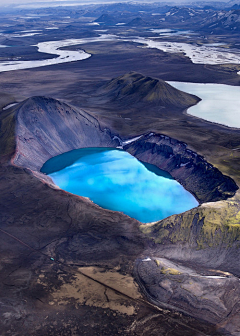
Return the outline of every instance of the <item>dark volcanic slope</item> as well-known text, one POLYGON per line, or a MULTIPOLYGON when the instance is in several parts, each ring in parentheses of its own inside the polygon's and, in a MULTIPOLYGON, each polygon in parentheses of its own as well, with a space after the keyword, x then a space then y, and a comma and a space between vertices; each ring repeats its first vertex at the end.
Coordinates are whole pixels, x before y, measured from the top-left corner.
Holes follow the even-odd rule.
POLYGON ((11 112, 3 114, 1 121, 1 128, 3 132, 0 139, 1 143, 1 152, 4 154, 13 154, 14 146, 16 147, 15 155, 13 162, 18 166, 26 167, 35 170, 39 170, 48 159, 59 154, 75 149, 83 147, 115 147, 120 143, 116 140, 114 140, 108 128, 103 128, 96 119, 82 110, 78 110, 56 100, 42 97, 33 97, 23 102, 11 112), (15 130, 13 126, 15 122, 15 130))
POLYGON ((124 149, 141 161, 151 163, 168 172, 188 190, 191 192, 200 203, 212 201, 216 201, 226 199, 233 196, 238 188, 234 180, 229 177, 224 175, 216 168, 207 162, 203 157, 188 149, 186 144, 170 138, 168 136, 151 134, 142 137, 138 140, 124 146, 124 149))
POLYGON ((112 101, 120 103, 124 105, 135 104, 140 102, 142 103, 155 104, 159 106, 175 108, 182 109, 189 107, 195 104, 201 100, 198 97, 181 91, 176 89, 164 81, 162 80, 144 76, 138 73, 131 72, 121 76, 113 79, 99 89, 97 93, 107 97, 112 101))

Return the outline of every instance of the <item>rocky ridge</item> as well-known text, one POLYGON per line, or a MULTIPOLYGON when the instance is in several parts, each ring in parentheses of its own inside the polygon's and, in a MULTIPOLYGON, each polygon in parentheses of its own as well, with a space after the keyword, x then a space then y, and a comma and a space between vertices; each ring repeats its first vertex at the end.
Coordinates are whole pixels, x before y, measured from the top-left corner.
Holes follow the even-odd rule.
POLYGON ((201 29, 213 32, 216 34, 221 33, 231 32, 234 33, 238 33, 240 29, 240 10, 238 9, 236 10, 222 11, 218 11, 209 16, 202 20, 201 25, 201 29))
POLYGON ((189 191, 191 192, 200 203, 225 199, 233 196, 238 188, 235 182, 229 177, 224 175, 216 168, 211 165, 202 157, 188 148, 186 144, 170 137, 162 135, 150 133, 141 137, 135 141, 125 145, 123 148, 141 161, 153 164, 168 172, 189 191))
POLYGON ((240 308, 239 298, 240 292, 240 288, 239 279, 230 273, 222 272, 217 273, 212 270, 205 271, 201 270, 195 270, 162 257, 152 257, 154 256, 143 259, 138 259, 135 264, 135 274, 142 289, 150 301, 162 307, 172 309, 176 309, 184 313, 189 313, 191 309, 191 315, 199 317, 201 313, 201 319, 214 323, 223 323, 231 314, 234 315, 240 308))

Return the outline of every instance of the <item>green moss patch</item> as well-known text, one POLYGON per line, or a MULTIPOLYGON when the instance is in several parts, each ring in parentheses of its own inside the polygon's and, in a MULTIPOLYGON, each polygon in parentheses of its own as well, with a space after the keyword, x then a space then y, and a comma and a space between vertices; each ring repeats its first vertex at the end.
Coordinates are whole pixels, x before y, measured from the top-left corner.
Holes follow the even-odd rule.
POLYGON ((215 247, 220 246, 231 247, 233 243, 240 240, 240 193, 237 193, 235 197, 227 201, 223 201, 203 204, 202 206, 193 209, 179 215, 174 215, 155 223, 140 226, 141 231, 149 237, 153 239, 157 244, 162 244, 189 243, 197 249, 201 249, 209 247, 215 247))

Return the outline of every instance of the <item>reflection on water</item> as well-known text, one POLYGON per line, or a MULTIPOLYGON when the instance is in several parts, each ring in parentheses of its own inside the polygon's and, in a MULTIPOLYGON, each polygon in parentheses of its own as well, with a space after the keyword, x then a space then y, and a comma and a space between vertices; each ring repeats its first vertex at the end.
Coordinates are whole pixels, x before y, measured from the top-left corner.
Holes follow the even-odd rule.
POLYGON ((205 84, 193 83, 171 82, 167 82, 171 85, 180 90, 196 95, 202 99, 198 104, 188 109, 188 113, 192 115, 209 121, 218 123, 232 127, 240 128, 240 87, 221 84, 205 84))
POLYGON ((78 195, 88 197, 95 203, 104 208, 123 212, 126 214, 143 222, 150 222, 159 220, 174 214, 180 213, 190 209, 198 205, 194 197, 181 186, 177 181, 173 180, 169 174, 153 166, 151 171, 146 168, 150 165, 146 166, 128 153, 121 150, 101 148, 91 148, 89 149, 81 149, 65 153, 48 161, 43 167, 42 171, 49 174, 52 178, 56 185, 65 190, 78 195))

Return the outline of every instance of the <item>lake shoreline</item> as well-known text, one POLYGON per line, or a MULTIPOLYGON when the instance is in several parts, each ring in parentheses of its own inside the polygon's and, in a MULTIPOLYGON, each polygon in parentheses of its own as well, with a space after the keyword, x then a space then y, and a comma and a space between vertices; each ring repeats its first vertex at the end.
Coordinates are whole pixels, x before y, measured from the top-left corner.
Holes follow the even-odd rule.
POLYGON ((201 100, 200 102, 193 106, 183 111, 183 113, 187 113, 187 115, 201 119, 205 121, 225 127, 236 129, 240 129, 240 113, 239 116, 239 120, 236 120, 236 117, 234 113, 240 112, 240 97, 238 102, 235 98, 239 95, 234 91, 239 91, 240 96, 240 87, 234 87, 230 88, 233 92, 232 91, 232 96, 227 93, 227 89, 229 91, 230 85, 221 84, 205 83, 195 83, 177 82, 173 82, 169 81, 168 83, 174 87, 182 91, 198 96, 201 100), (233 126, 232 127, 231 123, 239 123, 239 127, 233 126), (215 118, 223 118, 223 122, 218 122, 215 118), (225 104, 224 94, 229 101, 225 104), (214 108, 215 114, 212 112, 213 106, 212 107, 214 101, 214 108), (219 88, 226 91, 226 93, 218 90, 219 88), (204 87, 206 92, 202 92, 204 87), (237 107, 237 102, 239 105, 239 110, 237 107), (232 103, 234 106, 230 107, 232 103))
POLYGON ((96 204, 105 209, 122 212, 131 217, 143 223, 155 222, 161 220, 174 214, 179 214, 200 205, 191 193, 190 193, 168 173, 150 164, 144 164, 126 151, 121 149, 94 147, 92 148, 84 148, 64 153, 47 161, 43 166, 40 171, 47 174, 57 186, 64 190, 73 194, 89 198, 96 204))

